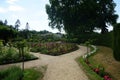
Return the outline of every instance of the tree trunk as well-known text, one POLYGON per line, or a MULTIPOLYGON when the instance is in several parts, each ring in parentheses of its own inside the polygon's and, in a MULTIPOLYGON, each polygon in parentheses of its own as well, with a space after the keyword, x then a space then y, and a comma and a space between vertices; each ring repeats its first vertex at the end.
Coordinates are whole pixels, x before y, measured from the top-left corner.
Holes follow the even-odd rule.
POLYGON ((107 27, 106 29, 107 26, 105 24, 105 23, 102 25, 101 34, 107 33, 108 31, 107 27))

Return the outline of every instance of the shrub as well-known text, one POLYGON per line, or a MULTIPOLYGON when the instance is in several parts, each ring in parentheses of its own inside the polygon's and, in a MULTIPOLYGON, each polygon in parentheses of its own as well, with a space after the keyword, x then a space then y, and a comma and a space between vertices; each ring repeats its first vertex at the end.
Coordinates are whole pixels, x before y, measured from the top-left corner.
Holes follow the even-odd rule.
POLYGON ((21 68, 16 66, 13 66, 9 68, 4 70, 0 70, 0 80, 21 80, 21 76, 24 74, 23 79, 22 80, 38 80, 39 77, 41 79, 43 76, 42 72, 39 71, 33 68, 27 69, 24 70, 24 73, 23 72, 21 68))
MULTIPOLYGON (((19 53, 16 48, 12 47, 8 47, 4 46, 2 49, 2 53, 0 53, 0 64, 5 64, 17 62, 21 62, 22 60, 22 59, 19 55, 19 53)), ((25 50, 24 57, 24 61, 33 60, 38 58, 34 56, 28 53, 30 52, 26 51, 25 50)))
POLYGON ((21 73, 22 75, 22 70, 18 67, 15 66, 11 67, 5 70, 0 71, 0 79, 3 80, 19 80, 20 78, 21 73))

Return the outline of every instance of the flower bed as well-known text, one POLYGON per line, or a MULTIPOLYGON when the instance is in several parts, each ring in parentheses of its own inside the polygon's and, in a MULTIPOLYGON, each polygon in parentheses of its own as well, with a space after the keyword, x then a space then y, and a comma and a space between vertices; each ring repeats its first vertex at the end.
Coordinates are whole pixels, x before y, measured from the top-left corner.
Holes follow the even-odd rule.
MULTIPOLYGON (((2 50, 0 53, 0 65, 5 64, 14 63, 23 61, 22 55, 21 57, 19 53, 19 52, 16 48, 12 47, 8 47, 4 46, 3 45, 2 50)), ((33 60, 37 59, 38 58, 34 56, 30 54, 28 54, 30 53, 25 50, 24 57, 24 61, 33 60)))
POLYGON ((76 44, 70 43, 63 43, 59 42, 61 43, 54 42, 51 42, 47 43, 35 43, 31 44, 31 51, 34 52, 41 52, 42 54, 46 54, 56 56, 64 54, 78 49, 78 46, 76 44))
POLYGON ((97 65, 92 65, 90 61, 89 62, 89 57, 97 51, 97 48, 96 47, 92 45, 92 46, 89 47, 93 48, 93 51, 90 52, 83 56, 84 62, 88 65, 91 70, 92 70, 101 77, 102 77, 103 80, 112 80, 111 76, 106 72, 105 73, 104 67, 100 66, 102 65, 99 65, 95 66, 97 65))

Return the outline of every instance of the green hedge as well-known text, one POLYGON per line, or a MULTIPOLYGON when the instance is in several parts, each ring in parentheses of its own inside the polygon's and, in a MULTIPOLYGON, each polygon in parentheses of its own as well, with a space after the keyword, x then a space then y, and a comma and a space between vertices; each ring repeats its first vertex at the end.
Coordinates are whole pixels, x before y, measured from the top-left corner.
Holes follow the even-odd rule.
POLYGON ((114 54, 114 58, 119 61, 120 61, 120 23, 115 25, 114 26, 114 46, 113 50, 114 54))

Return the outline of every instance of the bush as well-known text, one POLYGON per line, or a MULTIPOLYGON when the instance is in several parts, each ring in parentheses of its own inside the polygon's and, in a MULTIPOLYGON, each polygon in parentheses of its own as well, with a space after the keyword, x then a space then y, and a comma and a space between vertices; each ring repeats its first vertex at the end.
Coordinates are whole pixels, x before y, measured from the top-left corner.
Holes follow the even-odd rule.
POLYGON ((113 44, 112 45, 113 41, 112 34, 114 32, 107 32, 109 33, 101 34, 97 34, 96 37, 95 42, 94 40, 93 44, 98 45, 106 46, 112 48, 113 44))
MULTIPOLYGON (((22 60, 21 56, 19 56, 19 53, 16 48, 12 47, 8 47, 4 46, 3 48, 2 46, 2 52, 0 52, 0 65, 3 64, 13 63, 17 62, 21 62, 22 60)), ((33 60, 38 58, 28 53, 30 52, 27 51, 23 51, 25 52, 24 55, 24 61, 33 60)))
POLYGON ((24 73, 23 80, 38 80, 39 77, 41 79, 43 76, 42 72, 39 71, 33 68, 29 69, 25 69, 23 74, 22 70, 22 69, 16 66, 12 66, 14 67, 11 67, 5 70, 0 70, 0 80, 21 80, 22 76, 24 73))
POLYGON ((3 80, 19 80, 22 73, 22 71, 19 67, 13 66, 15 67, 11 67, 6 70, 4 70, 0 71, 0 79, 3 80))

